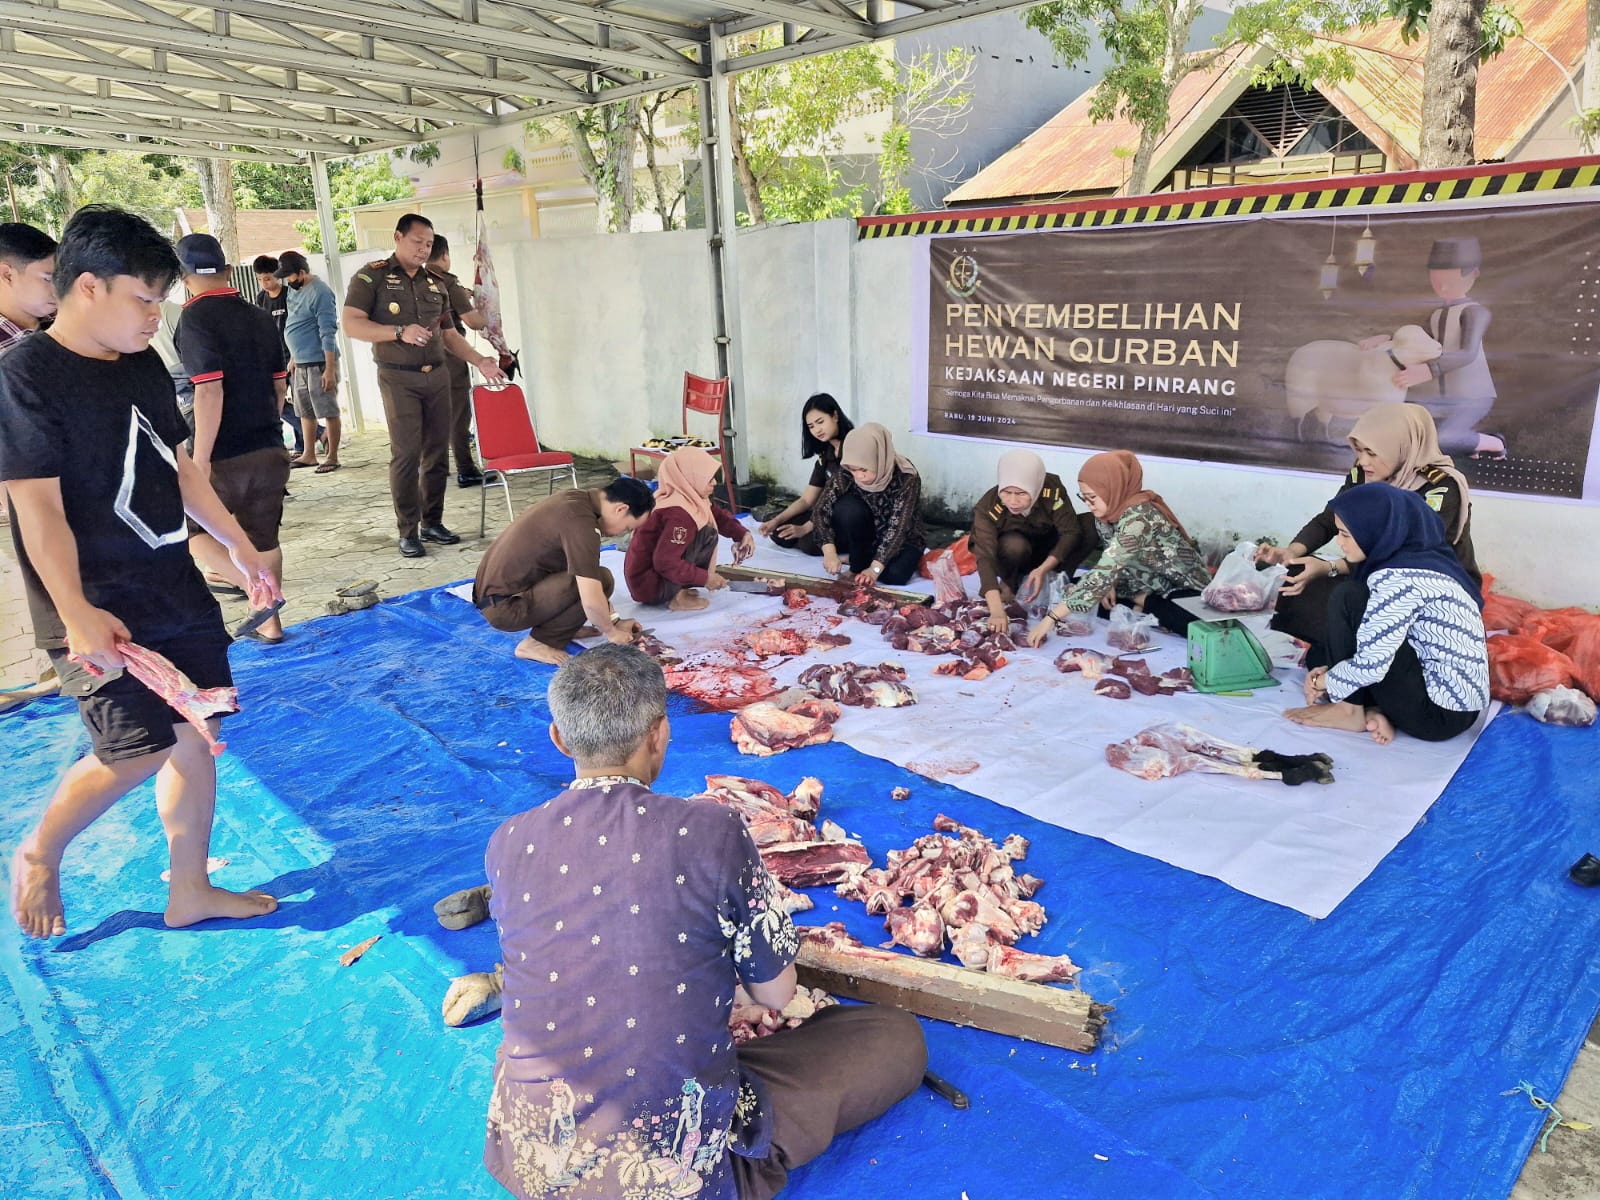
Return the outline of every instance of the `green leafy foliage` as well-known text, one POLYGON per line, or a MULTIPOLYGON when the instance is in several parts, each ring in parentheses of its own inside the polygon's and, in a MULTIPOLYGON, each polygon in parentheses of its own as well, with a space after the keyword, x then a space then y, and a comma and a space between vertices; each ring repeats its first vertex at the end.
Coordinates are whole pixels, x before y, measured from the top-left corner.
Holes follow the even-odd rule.
MULTIPOLYGON (((1479 63, 1484 63, 1501 53, 1511 40, 1524 34, 1523 22, 1511 6, 1504 4, 1490 4, 1485 7, 1480 26, 1479 63)), ((1386 0, 1385 9, 1387 15, 1401 20, 1401 38, 1409 44, 1417 41, 1426 35, 1432 8, 1432 0, 1386 0)))
MULTIPOLYGON (((371 154, 329 162, 330 197, 335 210, 408 197, 414 194, 414 186, 408 178, 394 175, 388 154, 371 154)), ((338 230, 341 252, 357 249, 354 219, 347 211, 336 211, 335 223, 338 230)), ((296 221, 295 226, 304 238, 307 250, 316 253, 323 250, 320 228, 316 220, 296 221)))

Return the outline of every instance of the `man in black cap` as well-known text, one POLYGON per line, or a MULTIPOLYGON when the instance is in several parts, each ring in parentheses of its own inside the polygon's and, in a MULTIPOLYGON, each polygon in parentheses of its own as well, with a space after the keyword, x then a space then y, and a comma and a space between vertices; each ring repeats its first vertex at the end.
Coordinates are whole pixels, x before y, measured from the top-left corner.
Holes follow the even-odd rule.
POLYGON ((293 250, 281 254, 276 274, 289 288, 289 312, 284 333, 290 365, 290 392, 302 432, 303 450, 291 462, 291 466, 312 466, 320 474, 338 470, 341 427, 338 399, 337 299, 329 286, 311 273, 306 257, 293 250), (314 447, 319 440, 325 444, 325 456, 319 465, 314 447))
MULTIPOLYGON (((175 246, 190 299, 177 326, 174 342, 194 386, 194 463, 210 477, 212 487, 278 580, 282 578, 282 553, 279 540, 284 491, 290 470, 278 423, 286 388, 284 348, 271 317, 242 297, 229 281, 226 259, 218 241, 209 234, 189 234, 175 246)), ((243 589, 246 585, 225 548, 197 525, 190 526, 190 550, 198 562, 214 576, 243 589)), ((247 635, 274 644, 285 636, 275 615, 247 635)))
POLYGON ((399 218, 394 235, 395 252, 385 259, 370 262, 354 274, 344 299, 343 318, 348 336, 372 343, 391 442, 390 485, 397 519, 400 553, 408 558, 425 555, 424 540, 447 546, 461 539, 442 524, 448 453, 451 401, 446 352, 476 366, 490 383, 505 381, 496 356, 479 355, 449 323, 449 299, 442 279, 425 267, 434 242, 431 221, 412 212, 399 218))
MULTIPOLYGON (((1440 447, 1447 455, 1480 458, 1504 458, 1506 447, 1500 436, 1480 433, 1476 427, 1489 415, 1497 396, 1482 342, 1493 316, 1490 308, 1467 297, 1479 276, 1482 260, 1480 242, 1475 236, 1434 240, 1427 263, 1431 288, 1445 304, 1429 313, 1428 331, 1444 348, 1438 359, 1403 368, 1392 377, 1394 385, 1408 389, 1407 401, 1425 407, 1436 422, 1440 447)), ((1389 340, 1387 336, 1375 336, 1360 343, 1364 350, 1389 340)))

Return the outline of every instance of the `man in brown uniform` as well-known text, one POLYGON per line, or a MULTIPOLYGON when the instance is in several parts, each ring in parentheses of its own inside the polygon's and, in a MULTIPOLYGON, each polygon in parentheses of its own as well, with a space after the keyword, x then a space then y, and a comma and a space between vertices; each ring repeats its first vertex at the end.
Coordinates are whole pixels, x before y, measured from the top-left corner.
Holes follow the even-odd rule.
POLYGON ((431 222, 416 213, 401 216, 394 235, 395 251, 389 258, 369 263, 353 276, 344 301, 343 320, 348 336, 372 343, 391 442, 390 485, 399 531, 399 551, 408 558, 424 555, 423 540, 450 546, 461 539, 442 524, 451 401, 446 352, 476 366, 489 382, 504 381, 497 358, 478 354, 451 325, 449 301, 443 280, 425 267, 434 240, 431 222))
POLYGON ((473 589, 473 602, 491 626, 504 632, 529 631, 513 652, 520 658, 558 665, 569 657, 565 647, 587 622, 614 644, 629 645, 641 630, 634 620, 620 620, 609 605, 615 582, 611 572, 600 564, 601 537, 619 535, 635 528, 654 506, 654 498, 646 484, 624 475, 600 490, 565 489, 528 509, 494 540, 480 563, 473 589))
MULTIPOLYGON (((451 393, 450 449, 455 461, 459 488, 480 486, 484 480, 472 451, 472 405, 470 371, 465 361, 452 357, 448 364, 451 393)), ((451 320, 456 332, 464 334, 466 329, 481 330, 488 324, 483 314, 474 307, 471 293, 453 273, 448 239, 436 233, 427 267, 444 283, 451 308, 451 320)))

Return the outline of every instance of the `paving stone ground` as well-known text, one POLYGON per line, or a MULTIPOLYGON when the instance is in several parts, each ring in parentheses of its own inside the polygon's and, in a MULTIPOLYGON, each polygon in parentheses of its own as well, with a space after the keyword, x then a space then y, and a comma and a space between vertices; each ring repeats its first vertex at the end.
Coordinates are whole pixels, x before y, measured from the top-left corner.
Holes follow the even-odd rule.
MULTIPOLYGON (((395 524, 387 486, 388 441, 383 429, 370 429, 345 440, 342 470, 320 476, 309 470, 293 471, 281 535, 285 554, 285 624, 292 639, 294 625, 321 615, 338 587, 362 579, 377 580, 385 597, 472 577, 490 540, 509 523, 505 499, 498 487, 489 490, 486 533, 479 538, 479 489, 459 489, 451 475, 444 522, 464 538, 457 547, 430 546, 424 559, 404 559, 397 553, 395 524)), ((1549 1154, 1533 1150, 1510 1200, 1600 1200, 1600 1131, 1578 1132, 1562 1129, 1552 1135, 1549 1154)), ((35 649, 9 531, 0 538, 0 689, 36 682, 47 659, 35 649)), ((1600 1126, 1600 1026, 1598 1022, 1555 1104, 1564 1114, 1600 1126)), ((517 512, 549 493, 551 483, 545 477, 517 476, 509 482, 517 512)), ((601 487, 616 474, 610 463, 579 460, 579 486, 601 487)), ((222 601, 230 626, 248 614, 243 601, 222 601)))

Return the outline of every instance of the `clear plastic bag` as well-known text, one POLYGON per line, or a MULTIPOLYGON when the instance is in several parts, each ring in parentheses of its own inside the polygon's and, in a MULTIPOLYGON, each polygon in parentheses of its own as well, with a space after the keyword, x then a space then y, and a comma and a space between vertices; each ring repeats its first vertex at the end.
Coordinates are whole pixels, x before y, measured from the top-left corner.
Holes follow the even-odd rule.
POLYGON ((1596 703, 1579 690, 1565 687, 1558 687, 1535 694, 1527 703, 1526 710, 1534 719, 1544 723, 1572 726, 1589 726, 1595 722, 1597 714, 1596 703))
POLYGON ((1124 605, 1117 605, 1110 613, 1110 628, 1106 639, 1111 646, 1125 652, 1135 652, 1150 648, 1155 643, 1152 635, 1160 622, 1152 615, 1139 613, 1124 605))
POLYGON ((1285 565, 1274 565, 1261 570, 1256 564, 1257 544, 1245 541, 1239 543, 1221 563, 1212 582, 1202 591, 1202 599, 1210 608, 1226 612, 1254 612, 1270 608, 1287 573, 1285 565))
POLYGON ((936 603, 941 605, 965 600, 967 596, 960 569, 955 557, 951 552, 945 552, 931 558, 926 563, 930 579, 934 582, 936 603))

